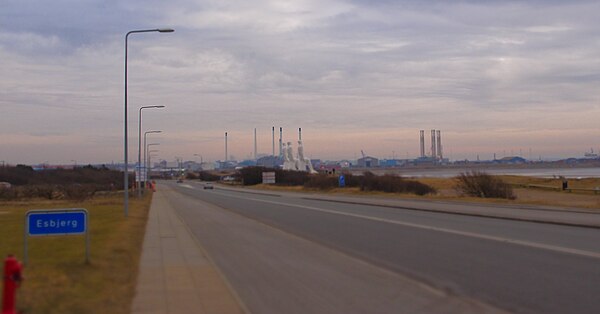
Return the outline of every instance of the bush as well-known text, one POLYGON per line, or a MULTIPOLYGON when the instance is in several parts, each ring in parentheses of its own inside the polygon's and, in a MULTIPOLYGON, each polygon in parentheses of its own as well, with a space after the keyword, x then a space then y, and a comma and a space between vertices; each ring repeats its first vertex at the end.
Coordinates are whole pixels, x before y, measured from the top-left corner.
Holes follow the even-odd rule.
POLYGON ((369 172, 365 172, 361 179, 359 179, 360 183, 360 191, 381 191, 389 193, 413 193, 419 195, 424 195, 437 192, 437 191, 432 187, 417 181, 407 180, 401 177, 387 174, 382 176, 377 176, 369 172))
POLYGON ((37 197, 49 199, 50 200, 58 198, 57 188, 55 186, 49 185, 39 185, 35 187, 35 192, 33 192, 33 197, 37 197))
POLYGON ((74 184, 72 185, 68 185, 61 188, 64 192, 64 196, 69 199, 78 201, 82 201, 89 198, 93 197, 96 191, 96 186, 92 184, 88 184, 84 185, 80 184, 74 184))
POLYGON ((40 185, 32 185, 18 186, 7 189, 0 189, 0 199, 5 200, 12 200, 41 198, 50 200, 63 199, 68 199, 80 201, 93 197, 97 191, 108 191, 114 188, 114 186, 108 185, 84 184, 52 185, 50 184, 44 184, 40 185))
POLYGON ((512 188, 511 186, 503 181, 498 177, 490 175, 484 172, 474 171, 462 173, 455 178, 457 182, 455 187, 458 192, 471 196, 486 198, 496 198, 515 199, 512 188))
POLYGON ((314 188, 324 190, 332 189, 338 186, 338 176, 330 176, 326 174, 320 174, 314 175, 309 177, 307 181, 303 184, 305 188, 314 188))
POLYGON ((262 172, 268 171, 268 169, 264 167, 246 167, 241 169, 240 169, 237 176, 241 181, 243 185, 254 185, 262 183, 262 172))
POLYGON ((123 172, 120 171, 110 170, 105 167, 99 168, 95 168, 91 166, 87 166, 73 169, 51 169, 38 171, 34 171, 30 166, 18 165, 15 167, 0 167, 0 181, 8 182, 15 186, 21 186, 28 185, 32 186, 47 185, 53 185, 84 184, 93 183, 104 186, 111 186, 119 189, 123 189, 123 172))
POLYGON ((12 188, 0 188, 0 199, 7 200, 12 200, 17 198, 17 193, 16 189, 11 187, 12 188))
POLYGON ((247 167, 240 169, 236 176, 244 185, 254 185, 262 183, 262 172, 275 172, 277 185, 296 186, 301 186, 305 184, 309 179, 310 174, 306 172, 296 171, 291 171, 279 169, 275 169, 263 167, 247 167))
MULTIPOLYGON (((324 190, 332 189, 338 187, 339 181, 339 176, 335 175, 319 174, 314 175, 306 172, 296 171, 291 171, 261 167, 247 167, 239 170, 237 177, 245 185, 254 185, 262 183, 262 172, 276 172, 276 185, 299 186, 303 186, 306 188, 314 188, 324 190)), ((347 187, 360 187, 360 191, 381 191, 391 193, 413 193, 419 195, 423 195, 436 192, 434 188, 420 182, 403 179, 402 177, 391 175, 377 176, 369 172, 365 172, 363 176, 355 176, 349 173, 345 173, 345 182, 347 187)))
POLYGON ((206 171, 200 171, 198 175, 198 178, 203 181, 218 181, 220 178, 220 176, 216 175, 206 171))
MULTIPOLYGON (((407 180, 399 176, 389 175, 378 176, 370 172, 366 172, 361 176, 355 176, 349 173, 344 173, 346 187, 359 187, 361 191, 380 191, 390 193, 411 193, 421 195, 436 193, 435 189, 425 184, 415 181, 407 180)), ((339 186, 339 176, 332 176, 324 174, 310 176, 304 185, 306 188, 315 188, 325 190, 334 188, 339 186)))
POLYGON ((295 171, 276 169, 278 170, 274 170, 276 174, 276 181, 278 185, 295 186, 300 186, 304 185, 309 181, 312 176, 309 173, 300 171, 295 171))

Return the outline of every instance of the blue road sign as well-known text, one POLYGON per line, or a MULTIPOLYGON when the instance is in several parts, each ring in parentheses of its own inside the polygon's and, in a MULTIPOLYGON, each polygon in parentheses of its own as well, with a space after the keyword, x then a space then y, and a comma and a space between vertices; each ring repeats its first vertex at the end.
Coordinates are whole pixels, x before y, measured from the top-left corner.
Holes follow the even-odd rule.
POLYGON ((87 212, 84 210, 70 210, 68 211, 32 211, 27 214, 27 231, 30 236, 52 235, 82 234, 86 232, 87 226, 87 212))
POLYGON ((339 187, 345 187, 345 177, 344 175, 340 175, 339 178, 339 187))

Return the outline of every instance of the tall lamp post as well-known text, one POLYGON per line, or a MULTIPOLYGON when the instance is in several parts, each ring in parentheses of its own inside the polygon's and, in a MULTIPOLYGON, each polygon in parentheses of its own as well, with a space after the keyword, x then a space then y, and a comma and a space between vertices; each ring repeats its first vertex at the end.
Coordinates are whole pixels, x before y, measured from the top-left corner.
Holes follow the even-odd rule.
MULTIPOLYGON (((142 191, 144 188, 142 183, 143 181, 145 185, 145 180, 142 180, 143 176, 142 177, 141 164, 141 155, 142 147, 141 143, 142 115, 142 110, 144 109, 155 108, 163 108, 166 106, 162 105, 153 105, 149 106, 144 106, 140 107, 139 112, 139 117, 138 124, 139 128, 138 133, 138 168, 136 172, 140 179, 139 181, 140 181, 138 188, 138 196, 141 197, 142 191)), ((146 165, 145 162, 145 157, 144 160, 144 166, 146 165)))
MULTIPOLYGON (((154 157, 159 156, 156 154, 150 154, 149 152, 147 159, 148 157, 148 164, 152 163, 151 162, 151 158, 154 157)), ((150 150, 153 151, 159 151, 157 150, 150 150)))
MULTIPOLYGON (((152 133, 162 133, 162 131, 160 130, 152 130, 144 133, 144 148, 146 148, 146 140, 147 134, 152 133)), ((145 149, 144 152, 144 163, 146 160, 146 150, 148 149, 145 149)), ((143 165, 146 166, 146 164, 143 165)))
POLYGON ((128 82, 127 77, 127 65, 128 43, 128 38, 130 34, 138 33, 155 32, 160 32, 165 33, 174 32, 174 29, 164 28, 158 29, 149 29, 135 30, 127 32, 125 38, 125 50, 124 81, 124 192, 124 213, 127 218, 128 214, 128 195, 129 191, 128 172, 128 128, 127 124, 128 120, 128 109, 127 100, 128 102, 127 85, 128 82))
MULTIPOLYGON (((144 163, 146 170, 149 166, 151 169, 151 165, 149 161, 150 158, 145 156, 149 156, 149 150, 150 146, 156 145, 160 145, 160 143, 150 143, 146 145, 145 146, 144 159, 144 163), (146 166, 147 164, 148 166, 146 166)), ((147 177, 147 174, 146 175, 147 177)))

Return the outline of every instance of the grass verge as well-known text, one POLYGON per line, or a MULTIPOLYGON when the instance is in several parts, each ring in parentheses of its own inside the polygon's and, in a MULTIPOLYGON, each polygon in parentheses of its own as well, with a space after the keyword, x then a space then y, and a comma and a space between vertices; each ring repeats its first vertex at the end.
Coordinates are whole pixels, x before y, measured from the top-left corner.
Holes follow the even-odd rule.
MULTIPOLYGON (((357 188, 337 188, 325 191, 300 187, 292 187, 268 185, 259 185, 247 187, 253 189, 279 191, 320 193, 329 194, 356 195, 374 196, 390 198, 415 199, 420 199, 482 203, 528 205, 557 206, 557 207, 585 209, 594 212, 600 212, 600 195, 588 192, 549 190, 534 188, 526 188, 530 184, 554 186, 558 188, 563 180, 559 179, 551 179, 520 176, 498 176, 513 186, 516 196, 516 200, 498 199, 484 199, 459 195, 455 188, 456 182, 454 178, 411 178, 431 186, 437 190, 437 194, 421 196, 410 194, 388 193, 372 191, 361 191, 357 188)), ((600 179, 596 178, 588 179, 569 179, 569 188, 584 188, 591 189, 600 186, 600 179)))
POLYGON ((135 290, 140 255, 152 193, 148 193, 141 199, 130 197, 129 217, 124 217, 122 195, 112 194, 81 202, 57 201, 44 201, 8 202, 0 203, 0 244, 0 256, 4 257, 10 253, 16 255, 19 260, 23 260, 23 238, 25 212, 32 209, 73 208, 86 208, 89 212, 90 252, 90 264, 85 265, 85 239, 83 235, 69 236, 29 237, 28 242, 29 263, 24 270, 25 279, 17 295, 17 309, 24 313, 129 313, 135 290))

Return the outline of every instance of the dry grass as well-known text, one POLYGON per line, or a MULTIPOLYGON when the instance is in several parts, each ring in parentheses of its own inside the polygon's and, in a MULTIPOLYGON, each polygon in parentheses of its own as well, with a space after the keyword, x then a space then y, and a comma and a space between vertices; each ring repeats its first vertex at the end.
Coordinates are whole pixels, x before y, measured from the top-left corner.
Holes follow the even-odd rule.
POLYGON ((27 210, 34 209, 69 208, 86 208, 89 212, 90 252, 91 263, 87 266, 84 262, 85 251, 84 236, 29 237, 29 263, 24 271, 25 280, 17 296, 18 309, 24 313, 129 313, 132 299, 134 295, 141 248, 151 197, 149 192, 143 199, 130 198, 129 218, 124 218, 122 197, 115 194, 77 203, 64 201, 36 201, 0 203, 0 212, 4 212, 0 217, 1 226, 0 233, 1 242, 0 251, 1 257, 13 252, 22 261, 23 249, 24 217, 27 210))
MULTIPOLYGON (((455 178, 411 178, 434 187, 437 191, 436 195, 419 196, 410 194, 398 194, 378 192, 362 192, 357 188, 338 188, 327 191, 310 190, 297 187, 285 187, 269 185, 258 185, 251 188, 266 190, 299 192, 299 191, 319 193, 350 195, 378 196, 394 198, 413 199, 425 199, 451 201, 461 201, 479 203, 540 205, 585 209, 600 213, 600 195, 592 192, 578 191, 569 192, 557 190, 549 190, 534 188, 525 188, 528 184, 560 187, 562 180, 557 178, 540 178, 521 176, 499 176, 506 182, 514 185, 515 200, 489 199, 461 196, 455 189, 455 178)), ((600 179, 591 178, 589 179, 569 179, 569 188, 575 188, 593 189, 600 186, 600 179)))

